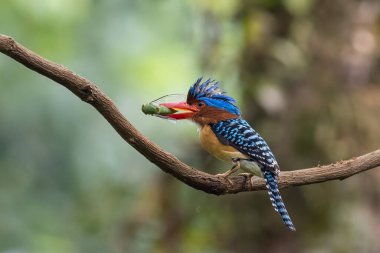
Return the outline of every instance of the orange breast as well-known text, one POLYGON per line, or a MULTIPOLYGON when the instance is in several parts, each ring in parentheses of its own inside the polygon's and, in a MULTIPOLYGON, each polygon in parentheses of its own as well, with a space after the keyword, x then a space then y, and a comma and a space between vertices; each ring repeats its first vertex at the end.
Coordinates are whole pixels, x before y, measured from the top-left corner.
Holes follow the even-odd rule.
POLYGON ((202 147, 215 157, 221 160, 230 162, 232 158, 247 158, 249 157, 243 154, 233 147, 232 146, 224 145, 218 140, 216 136, 208 125, 206 125, 201 128, 200 133, 200 140, 202 147))

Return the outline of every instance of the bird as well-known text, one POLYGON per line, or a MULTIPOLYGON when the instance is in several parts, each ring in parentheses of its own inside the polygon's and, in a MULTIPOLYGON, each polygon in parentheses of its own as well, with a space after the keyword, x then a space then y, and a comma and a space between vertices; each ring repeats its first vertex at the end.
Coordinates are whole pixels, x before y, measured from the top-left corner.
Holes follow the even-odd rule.
POLYGON ((240 169, 251 176, 255 175, 264 178, 269 197, 274 208, 280 215, 285 225, 292 231, 296 230, 286 208, 279 191, 278 180, 280 169, 275 157, 265 140, 250 125, 243 117, 235 99, 225 93, 220 87, 220 82, 210 79, 205 80, 201 77, 190 87, 187 94, 186 101, 163 103, 159 105, 171 109, 171 113, 164 116, 168 118, 178 120, 189 119, 196 123, 199 128, 199 134, 201 146, 212 155, 222 161, 229 162, 233 164, 232 168, 225 172, 217 175, 227 178, 240 169))

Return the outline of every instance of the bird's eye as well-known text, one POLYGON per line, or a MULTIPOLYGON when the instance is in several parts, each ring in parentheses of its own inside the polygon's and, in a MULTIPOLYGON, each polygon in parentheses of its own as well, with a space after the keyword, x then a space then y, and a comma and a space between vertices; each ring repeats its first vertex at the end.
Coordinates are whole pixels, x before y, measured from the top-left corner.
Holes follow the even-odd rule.
POLYGON ((205 106, 205 103, 203 102, 198 102, 197 106, 200 107, 201 107, 205 106))

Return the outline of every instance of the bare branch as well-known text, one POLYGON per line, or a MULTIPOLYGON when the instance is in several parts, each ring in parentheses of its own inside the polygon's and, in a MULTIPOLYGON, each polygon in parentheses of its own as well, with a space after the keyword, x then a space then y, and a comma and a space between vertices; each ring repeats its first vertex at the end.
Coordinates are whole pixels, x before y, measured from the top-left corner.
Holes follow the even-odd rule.
MULTIPOLYGON (((256 177, 252 188, 247 180, 242 176, 231 177, 232 185, 226 179, 205 173, 189 166, 183 163, 171 154, 165 151, 142 135, 121 113, 114 104, 95 84, 84 78, 74 73, 65 67, 48 60, 25 48, 10 37, 0 34, 0 51, 27 67, 55 81, 68 89, 82 100, 92 105, 112 126, 117 131, 121 137, 139 152, 165 172, 170 174, 193 188, 216 195, 234 193, 245 191, 263 190, 265 187, 264 180, 256 177)), ((280 188, 325 182, 330 180, 343 179, 356 174, 376 167, 380 165, 380 149, 376 151, 354 158, 329 165, 299 170, 282 172, 279 180, 280 188)))

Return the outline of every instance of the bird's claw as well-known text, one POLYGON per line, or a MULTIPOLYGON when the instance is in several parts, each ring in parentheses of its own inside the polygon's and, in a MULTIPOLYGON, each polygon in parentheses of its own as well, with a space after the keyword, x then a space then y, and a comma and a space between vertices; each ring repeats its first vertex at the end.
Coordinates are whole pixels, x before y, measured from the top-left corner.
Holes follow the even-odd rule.
POLYGON ((254 188, 253 187, 253 184, 252 180, 254 176, 253 174, 244 172, 245 173, 239 173, 238 176, 243 176, 247 179, 249 180, 250 189, 254 188))
POLYGON ((223 173, 219 173, 215 175, 215 176, 227 178, 233 173, 231 170, 229 170, 223 173))
POLYGON ((228 177, 232 174, 236 172, 238 169, 239 171, 240 165, 240 158, 233 158, 232 161, 234 165, 233 166, 231 169, 223 173, 217 174, 216 175, 216 176, 225 178, 228 182, 228 183, 232 185, 233 184, 232 179, 231 181, 228 177))
POLYGON ((215 175, 215 176, 224 178, 225 179, 226 179, 229 184, 232 185, 233 183, 231 179, 229 179, 229 177, 233 172, 230 171, 232 170, 229 170, 224 173, 220 173, 215 175))

